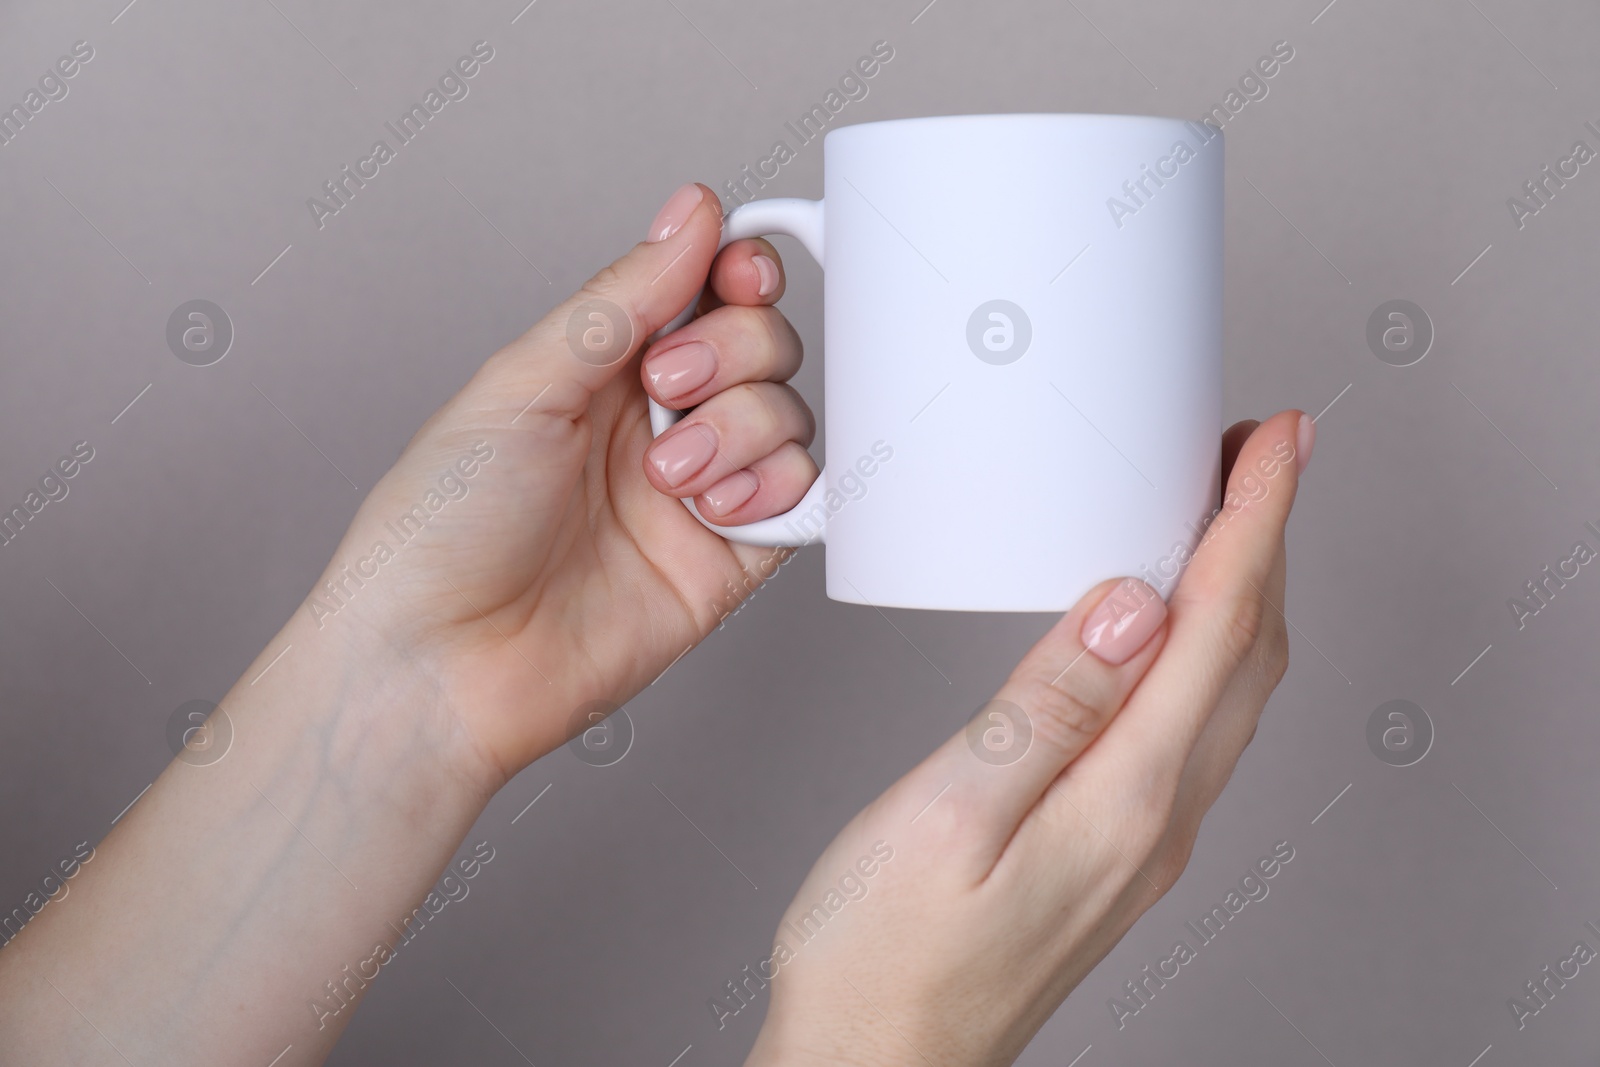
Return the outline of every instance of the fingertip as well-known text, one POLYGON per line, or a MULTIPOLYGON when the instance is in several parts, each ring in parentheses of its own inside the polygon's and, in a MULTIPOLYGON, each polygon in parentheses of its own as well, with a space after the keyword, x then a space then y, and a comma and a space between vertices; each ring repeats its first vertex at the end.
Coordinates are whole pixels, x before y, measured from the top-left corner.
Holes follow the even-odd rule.
POLYGON ((724 520, 750 500, 761 486, 760 480, 750 470, 740 470, 722 479, 701 494, 699 499, 702 510, 715 520, 724 520))
POLYGON ((1019 665, 1017 676, 1039 677, 1054 685, 1069 673, 1084 670, 1080 663, 1089 653, 1106 666, 1122 667, 1152 643, 1152 638, 1162 629, 1168 614, 1166 603, 1158 591, 1137 577, 1108 578, 1087 591, 1030 650, 1019 665))
POLYGON ((760 238, 746 238, 731 243, 720 252, 712 267, 710 289, 723 303, 747 306, 768 306, 777 302, 782 295, 785 284, 785 275, 781 258, 771 243, 760 238))
POLYGON ((1299 416, 1297 428, 1297 474, 1303 474, 1311 459, 1316 437, 1316 429, 1315 420, 1302 411, 1299 416))
POLYGON ((656 215, 647 232, 646 243, 658 243, 674 236, 703 207, 710 204, 719 222, 722 217, 720 199, 704 183, 692 182, 680 186, 667 200, 656 215))
POLYGON ((1303 412, 1293 409, 1277 413, 1262 423, 1242 446, 1225 487, 1221 504, 1210 519, 1175 595, 1189 601, 1200 591, 1220 595, 1232 593, 1240 575, 1259 585, 1265 578, 1282 538, 1297 493, 1302 450, 1299 446, 1299 428, 1303 412))
POLYGON ((771 258, 763 254, 758 254, 752 258, 752 262, 756 269, 758 277, 757 295, 765 297, 775 292, 780 282, 780 274, 776 264, 771 258))
POLYGON ((785 514, 801 501, 820 473, 808 451, 796 441, 788 440, 770 454, 725 477, 695 497, 697 508, 706 519, 717 526, 739 526, 785 514))
POLYGON ((1108 665, 1121 666, 1134 657, 1151 639, 1167 620, 1168 607, 1158 592, 1142 580, 1130 577, 1118 582, 1085 618, 1080 631, 1080 640, 1086 649, 1108 665))
POLYGON ((1255 425, 1241 445, 1230 482, 1249 476, 1254 471, 1271 478, 1275 473, 1278 466, 1294 462, 1298 475, 1302 420, 1309 421, 1299 409, 1286 409, 1255 425))

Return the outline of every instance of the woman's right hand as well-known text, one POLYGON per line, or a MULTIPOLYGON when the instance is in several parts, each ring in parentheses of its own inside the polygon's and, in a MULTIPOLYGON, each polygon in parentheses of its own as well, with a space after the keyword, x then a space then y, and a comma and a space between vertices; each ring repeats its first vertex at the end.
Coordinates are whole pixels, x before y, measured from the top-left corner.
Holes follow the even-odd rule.
POLYGON ((1225 503, 1167 604, 1138 580, 1109 581, 1092 591, 1035 646, 973 722, 861 812, 823 853, 786 913, 763 978, 773 978, 772 1001, 749 1064, 1009 1065, 1071 991, 1143 913, 1174 884, 1187 862, 1203 816, 1225 785, 1286 665, 1284 529, 1313 440, 1311 420, 1291 410, 1260 424, 1240 423, 1224 437, 1225 503))
MULTIPOLYGON (((786 511, 804 495, 818 471, 806 449, 814 429, 810 413, 787 381, 801 364, 801 339, 774 305, 785 285, 781 258, 766 240, 745 238, 718 250, 724 222, 716 195, 692 183, 671 196, 640 242, 495 354, 420 429, 364 502, 305 608, 251 671, 252 678, 287 644, 329 649, 324 629, 359 643, 337 660, 381 663, 373 672, 417 690, 431 751, 483 796, 651 683, 777 569, 788 550, 735 544, 700 523, 677 499, 692 497, 712 523, 741 524, 786 511), (651 431, 645 390, 665 405, 694 412, 656 439, 651 431), (696 318, 651 340, 703 291, 696 318)), ((382 729, 403 737, 409 727, 387 716, 382 729)))

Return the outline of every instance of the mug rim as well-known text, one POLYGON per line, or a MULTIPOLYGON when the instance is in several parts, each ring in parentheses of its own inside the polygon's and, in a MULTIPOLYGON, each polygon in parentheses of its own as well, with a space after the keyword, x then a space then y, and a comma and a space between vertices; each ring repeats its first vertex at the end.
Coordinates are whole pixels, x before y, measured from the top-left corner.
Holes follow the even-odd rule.
MULTIPOLYGON (((1170 116, 1110 113, 1034 112, 1016 112, 1012 113, 984 113, 914 116, 866 121, 834 127, 824 135, 824 147, 828 145, 834 136, 851 131, 886 127, 935 123, 967 123, 1000 120, 1053 120, 1085 125, 1160 124, 1181 127, 1197 125, 1193 120, 1170 116)), ((1212 133, 1225 137, 1225 131, 1212 126, 1212 133)))

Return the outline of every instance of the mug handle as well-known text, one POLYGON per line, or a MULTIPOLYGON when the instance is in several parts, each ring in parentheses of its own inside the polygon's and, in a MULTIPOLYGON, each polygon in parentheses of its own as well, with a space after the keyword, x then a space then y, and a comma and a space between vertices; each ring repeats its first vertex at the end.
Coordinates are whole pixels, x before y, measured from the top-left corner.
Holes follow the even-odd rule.
MULTIPOLYGON (((773 198, 742 203, 726 216, 718 252, 736 239, 774 234, 788 235, 799 240, 819 264, 824 264, 823 201, 800 198, 773 198)), ((826 482, 824 469, 797 504, 787 512, 742 525, 724 526, 713 524, 698 512, 692 498, 682 498, 689 511, 706 527, 729 541, 761 547, 800 547, 824 542, 827 510, 823 503, 826 482), (797 534, 791 527, 794 519, 814 508, 821 519, 812 521, 813 532, 797 534)), ((667 408, 648 397, 652 435, 658 436, 682 418, 684 413, 667 408)), ((655 336, 661 337, 689 323, 700 299, 700 294, 655 336)))

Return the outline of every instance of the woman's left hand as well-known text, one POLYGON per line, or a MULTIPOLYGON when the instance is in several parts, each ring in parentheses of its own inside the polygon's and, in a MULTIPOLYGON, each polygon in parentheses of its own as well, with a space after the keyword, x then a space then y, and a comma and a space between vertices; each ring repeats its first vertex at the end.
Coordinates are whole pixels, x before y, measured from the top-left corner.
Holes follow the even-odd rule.
POLYGON ((764 978, 776 971, 767 1019, 748 1064, 967 1066, 1009 1064, 1077 984, 1181 874, 1204 815, 1224 787, 1286 665, 1284 528, 1312 442, 1309 419, 1291 410, 1260 424, 1236 425, 1224 441, 1224 470, 1232 469, 1224 505, 1167 605, 1137 579, 1106 583, 1092 592, 1038 643, 976 719, 858 815, 823 853, 785 915, 764 978))

